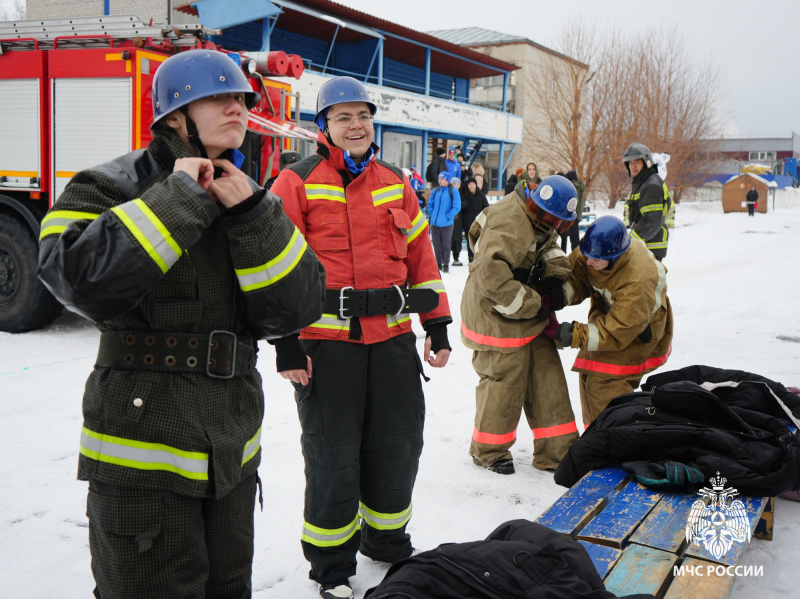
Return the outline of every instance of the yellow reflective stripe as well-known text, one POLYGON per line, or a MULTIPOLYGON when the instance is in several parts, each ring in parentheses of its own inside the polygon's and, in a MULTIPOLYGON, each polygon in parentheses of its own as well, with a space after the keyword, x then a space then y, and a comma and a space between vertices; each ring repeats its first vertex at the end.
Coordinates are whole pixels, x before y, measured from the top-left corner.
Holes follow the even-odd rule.
POLYGON ((409 231, 407 241, 409 245, 417 236, 428 228, 428 221, 424 217, 422 212, 420 211, 417 216, 412 222, 412 227, 409 231))
POLYGON ((662 236, 661 241, 656 241, 648 242, 645 244, 648 249, 663 249, 667 248, 668 244, 668 232, 665 226, 661 226, 662 236))
POLYGON ((640 192, 636 192, 638 193, 632 193, 630 197, 631 200, 633 201, 637 201, 640 197, 640 192))
POLYGON ((371 192, 373 197, 373 204, 376 206, 395 200, 402 199, 403 195, 404 184, 401 183, 379 189, 371 192))
POLYGON ((392 327, 397 326, 402 323, 410 321, 410 316, 406 315, 398 317, 391 315, 387 315, 387 326, 391 328, 392 327))
POLYGON ((306 184, 305 186, 306 196, 307 200, 325 200, 346 203, 345 191, 343 187, 321 184, 306 184))
POLYGON ((162 222, 140 198, 135 200, 110 208, 120 219, 151 258, 165 274, 180 257, 183 252, 162 222))
POLYGON ((62 233, 71 223, 81 220, 93 220, 99 217, 101 214, 73 211, 52 210, 43 219, 41 223, 41 230, 39 238, 40 242, 47 235, 62 233))
POLYGON ((381 513, 369 508, 360 502, 359 512, 364 522, 374 529, 381 530, 393 530, 401 528, 409 521, 412 515, 412 506, 411 504, 405 509, 400 512, 394 513, 381 513))
POLYGON ((644 214, 645 213, 649 212, 662 211, 664 207, 663 204, 652 204, 640 208, 640 213, 644 214))
POLYGON ((307 242, 295 226, 294 232, 288 244, 275 258, 260 266, 235 270, 242 291, 247 292, 262 288, 274 284, 289 274, 301 259, 307 248, 307 242))
POLYGON ((260 441, 262 429, 260 426, 255 436, 246 443, 244 449, 243 454, 242 467, 251 459, 256 455, 260 447, 260 441))
POLYGON ((349 330, 349 320, 341 320, 334 314, 323 314, 319 320, 311 324, 310 327, 315 328, 319 328, 339 330, 349 330))
POLYGON ((343 527, 334 529, 327 529, 314 526, 307 522, 304 522, 301 538, 304 541, 319 547, 328 547, 342 545, 353 536, 359 527, 359 519, 358 516, 349 524, 343 527))
POLYGON ((644 241, 633 228, 630 231, 630 236, 635 239, 638 239, 644 241))
POLYGON ((434 279, 436 280, 426 281, 411 286, 412 289, 431 289, 439 293, 445 293, 446 291, 444 287, 442 279, 434 279))
POLYGON ((669 199, 669 191, 665 183, 662 183, 662 186, 665 200, 669 199))
POLYGON ((185 451, 158 443, 147 443, 98 433, 82 427, 80 453, 86 457, 98 461, 141 470, 156 470, 172 472, 192 480, 208 480, 208 465, 209 457, 208 453, 185 451))

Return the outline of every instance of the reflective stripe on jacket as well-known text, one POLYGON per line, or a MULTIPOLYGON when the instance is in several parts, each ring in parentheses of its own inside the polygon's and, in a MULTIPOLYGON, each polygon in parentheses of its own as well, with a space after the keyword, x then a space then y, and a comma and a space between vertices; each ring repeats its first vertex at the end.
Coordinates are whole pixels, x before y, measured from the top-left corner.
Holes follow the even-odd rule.
POLYGON ((673 330, 672 311, 667 294, 666 267, 652 255, 640 241, 632 240, 631 245, 608 269, 599 271, 589 267, 579 247, 569 255, 573 270, 564 286, 566 303, 571 306, 591 297, 588 324, 576 323, 573 345, 580 350, 571 370, 584 373, 600 374, 609 378, 634 378, 653 370, 666 362, 671 350, 673 330), (639 337, 650 326, 651 339, 645 343, 639 337))
MULTIPOLYGON (((358 289, 387 288, 395 285, 434 289, 440 295, 439 305, 432 312, 419 315, 423 327, 440 322, 451 322, 448 300, 427 233, 428 223, 420 210, 417 196, 398 169, 377 159, 370 161, 361 174, 353 178, 345 165, 342 150, 332 145, 320 133, 317 154, 292 165, 278 176, 270 190, 283 198, 285 210, 326 268, 328 289, 351 287, 358 289)), ((379 314, 359 317, 362 343, 369 344, 380 342, 412 330, 410 317, 406 314, 399 316, 379 314)), ((302 331, 301 338, 350 340, 350 320, 339 320, 338 314, 324 314, 321 319, 302 331)))
MULTIPOLYGON (((324 271, 291 221, 286 217, 278 199, 251 182, 254 194, 248 211, 224 216, 215 201, 187 173, 173 172, 174 159, 189 156, 189 151, 174 133, 156 132, 150 146, 74 176, 42 223, 39 277, 61 302, 94 321, 101 331, 132 330, 206 334, 216 330, 235 332, 240 342, 255 348, 253 337, 286 336, 319 319, 324 295, 324 271)), ((96 367, 89 377, 83 399, 84 422, 80 445, 78 478, 136 488, 162 489, 193 497, 224 496, 242 480, 255 473, 260 461, 260 437, 264 408, 261 379, 257 371, 222 380, 202 375, 96 367)))

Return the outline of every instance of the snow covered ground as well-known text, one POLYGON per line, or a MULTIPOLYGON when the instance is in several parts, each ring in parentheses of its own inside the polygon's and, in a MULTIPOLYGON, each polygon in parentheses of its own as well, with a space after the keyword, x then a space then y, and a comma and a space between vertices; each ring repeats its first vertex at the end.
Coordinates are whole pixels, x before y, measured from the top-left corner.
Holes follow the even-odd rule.
MULTIPOLYGON (((0 597, 86 599, 92 590, 85 510, 86 483, 75 481, 83 385, 93 363, 99 335, 90 324, 68 313, 47 329, 22 335, 0 334, 0 442, 3 448, 0 464, 0 597)), ((675 316, 674 352, 662 371, 698 364, 752 371, 788 385, 800 385, 800 270, 797 265, 800 248, 800 209, 782 210, 765 215, 723 214, 719 203, 679 205, 667 259, 669 293, 675 316)), ((566 490, 553 484, 552 475, 530 467, 533 440, 523 421, 513 450, 517 469, 515 476, 500 476, 474 466, 467 452, 473 426, 475 377, 468 352, 458 339, 460 296, 468 271, 454 266, 445 278, 456 323, 449 332, 454 350, 445 370, 427 369, 432 379, 425 387, 427 406, 425 443, 409 529, 417 548, 428 549, 441 543, 480 540, 502 522, 516 518, 534 519, 566 490)), ((253 579, 254 596, 259 599, 316 598, 316 585, 309 581, 298 538, 302 521, 303 465, 299 442, 300 432, 291 386, 275 374, 272 348, 263 342, 260 364, 267 401, 260 474, 264 484, 264 511, 256 513, 256 550, 253 579)), ((731 597, 796 597, 800 556, 800 503, 777 499, 774 542, 752 541, 742 563, 764 566, 764 578, 739 578, 731 597)), ((358 575, 352 579, 358 597, 380 581, 387 567, 361 557, 358 575)), ((560 320, 586 320, 587 304, 563 311, 560 320)), ((572 402, 579 415, 577 374, 567 372, 572 402)), ((563 366, 569 371, 576 350, 562 351, 563 366)))

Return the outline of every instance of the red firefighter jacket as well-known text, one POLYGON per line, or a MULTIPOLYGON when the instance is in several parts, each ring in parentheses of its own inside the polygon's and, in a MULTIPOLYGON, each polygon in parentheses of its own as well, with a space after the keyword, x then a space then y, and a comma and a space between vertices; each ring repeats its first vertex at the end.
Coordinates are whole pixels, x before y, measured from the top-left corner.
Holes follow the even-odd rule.
MULTIPOLYGON (((328 290, 349 287, 362 290, 408 284, 412 288, 432 289, 439 293, 440 300, 437 309, 419 315, 424 329, 433 324, 452 322, 446 293, 428 237, 428 224, 420 210, 417 196, 399 169, 378 159, 372 159, 357 177, 347 170, 342 150, 334 146, 320 132, 317 154, 298 162, 281 172, 270 190, 283 199, 285 212, 302 233, 326 269, 328 290)), ((358 342, 369 344, 381 342, 412 330, 409 314, 364 316, 360 317, 362 333, 358 342)), ((350 320, 339 319, 336 314, 324 313, 321 319, 302 331, 301 339, 349 340, 350 320)))

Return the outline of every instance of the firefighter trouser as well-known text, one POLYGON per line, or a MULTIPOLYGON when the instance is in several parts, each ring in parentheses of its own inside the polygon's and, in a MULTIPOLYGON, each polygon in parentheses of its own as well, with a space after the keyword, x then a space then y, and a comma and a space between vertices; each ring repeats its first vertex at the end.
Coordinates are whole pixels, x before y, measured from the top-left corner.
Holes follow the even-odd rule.
POLYGON ((579 388, 584 426, 589 426, 597 417, 602 410, 614 399, 621 395, 635 391, 641 381, 641 377, 628 379, 612 379, 602 376, 591 374, 579 373, 579 388))
POLYGON ((90 481, 87 506, 92 571, 96 582, 95 596, 100 599, 199 599, 247 599, 251 597, 251 578, 253 555, 254 508, 258 476, 254 475, 241 482, 224 498, 192 498, 170 492, 128 488, 90 481))
POLYGON ((416 336, 411 332, 383 342, 369 345, 342 341, 302 340, 303 348, 312 361, 313 377, 306 387, 294 383, 302 432, 301 438, 306 478, 304 524, 301 541, 305 557, 311 564, 310 578, 323 584, 355 575, 357 551, 375 560, 393 563, 410 555, 412 548, 406 526, 411 516, 411 498, 422 448, 425 407, 421 382, 422 364, 415 346, 416 336))
POLYGON ((553 341, 541 334, 517 352, 474 351, 472 364, 480 379, 476 391, 476 407, 475 426, 469 452, 476 464, 487 467, 498 460, 511 458, 510 448, 515 442, 518 423, 523 409, 534 436, 533 465, 541 469, 555 468, 578 436, 575 418, 569 399, 568 390, 562 365, 553 341))

